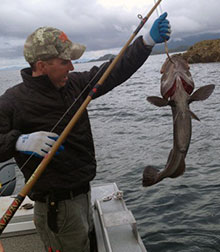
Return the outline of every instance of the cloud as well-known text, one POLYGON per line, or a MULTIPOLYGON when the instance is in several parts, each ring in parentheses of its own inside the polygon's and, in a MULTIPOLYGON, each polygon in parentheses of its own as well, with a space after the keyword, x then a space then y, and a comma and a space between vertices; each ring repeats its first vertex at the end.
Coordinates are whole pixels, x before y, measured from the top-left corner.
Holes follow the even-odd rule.
POLYGON ((164 1, 165 8, 168 10, 169 14, 170 21, 172 25, 172 31, 179 36, 185 36, 197 33, 216 32, 220 30, 219 23, 219 15, 220 1, 216 0, 192 0, 194 1, 189 0, 181 1, 183 0, 177 1, 171 1, 167 0, 169 1, 164 1))
MULTIPOLYGON (((40 26, 53 26, 65 31, 70 39, 76 42, 82 43, 87 46, 87 52, 93 52, 97 50, 105 50, 113 48, 120 48, 129 38, 140 22, 137 17, 138 14, 145 16, 154 4, 154 0, 139 0, 135 1, 127 0, 83 0, 79 1, 73 0, 63 0, 55 1, 49 0, 45 1, 41 0, 1 0, 0 19, 0 57, 11 57, 22 56, 23 52, 23 45, 27 36, 40 26)), ((175 1, 167 0, 163 0, 161 6, 158 10, 167 11, 170 22, 172 26, 172 35, 173 39, 180 39, 191 34, 219 31, 219 18, 220 0, 181 0, 175 1)), ((157 15, 156 11, 141 31, 140 34, 145 34, 150 28, 157 15)))

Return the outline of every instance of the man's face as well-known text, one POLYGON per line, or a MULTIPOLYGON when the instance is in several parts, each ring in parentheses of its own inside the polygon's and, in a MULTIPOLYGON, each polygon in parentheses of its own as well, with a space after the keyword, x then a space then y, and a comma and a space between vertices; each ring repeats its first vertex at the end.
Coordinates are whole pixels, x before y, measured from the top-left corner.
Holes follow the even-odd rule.
POLYGON ((74 69, 72 62, 69 60, 65 60, 57 58, 53 59, 52 59, 45 62, 44 69, 44 74, 47 74, 52 83, 56 86, 55 87, 59 88, 64 87, 68 78, 67 76, 69 72, 69 71, 73 71, 74 69))

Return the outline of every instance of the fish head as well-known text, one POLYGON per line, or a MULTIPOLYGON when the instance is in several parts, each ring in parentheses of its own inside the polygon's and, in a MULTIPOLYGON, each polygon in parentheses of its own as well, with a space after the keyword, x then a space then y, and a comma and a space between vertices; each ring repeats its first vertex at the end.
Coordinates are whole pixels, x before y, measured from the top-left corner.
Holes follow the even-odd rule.
POLYGON ((160 71, 162 75, 161 80, 161 94, 166 100, 170 97, 172 97, 175 92, 176 88, 176 82, 177 80, 181 80, 183 87, 188 94, 191 94, 194 89, 194 82, 192 78, 191 74, 189 70, 190 69, 189 65, 185 59, 180 55, 182 54, 175 54, 177 55, 173 55, 166 59, 160 71))

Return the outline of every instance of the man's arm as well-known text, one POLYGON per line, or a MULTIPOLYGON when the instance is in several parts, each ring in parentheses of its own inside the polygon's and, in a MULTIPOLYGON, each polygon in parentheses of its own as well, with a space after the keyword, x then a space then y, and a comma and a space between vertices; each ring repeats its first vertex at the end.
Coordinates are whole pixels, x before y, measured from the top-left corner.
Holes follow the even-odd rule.
MULTIPOLYGON (((0 126, 0 163, 8 160, 15 156, 16 152, 18 151, 28 155, 34 155, 38 157, 44 157, 51 149, 54 144, 58 138, 58 134, 51 132, 40 131, 27 134, 22 134, 18 129, 13 129, 14 113, 13 107, 11 104, 10 99, 13 99, 13 97, 9 96, 8 98, 6 94, 0 98, 0 119, 1 117, 0 126)), ((57 153, 65 148, 61 145, 57 153)))
MULTIPOLYGON (((118 61, 105 81, 98 89, 92 98, 96 98, 108 92, 128 79, 142 66, 149 56, 155 44, 164 42, 165 40, 169 40, 171 31, 169 22, 166 18, 168 13, 164 13, 157 19, 156 19, 148 33, 144 37, 140 36, 127 48, 122 56, 118 61)), ((90 80, 97 74, 95 78, 90 86, 90 90, 96 84, 103 74, 111 62, 110 61, 99 67, 94 67, 88 72, 84 72, 81 77, 86 78, 81 82, 88 84, 90 80), (96 73, 101 69, 101 70, 98 74, 96 73)), ((87 96, 89 91, 84 95, 87 96)))
POLYGON ((4 252, 4 249, 0 240, 0 252, 4 252))
POLYGON ((21 134, 20 130, 12 129, 13 113, 10 105, 10 101, 6 102, 4 98, 2 96, 0 99, 0 119, 1 117, 0 124, 0 162, 2 162, 6 161, 10 159, 14 156, 15 150, 15 145, 18 138, 21 134))

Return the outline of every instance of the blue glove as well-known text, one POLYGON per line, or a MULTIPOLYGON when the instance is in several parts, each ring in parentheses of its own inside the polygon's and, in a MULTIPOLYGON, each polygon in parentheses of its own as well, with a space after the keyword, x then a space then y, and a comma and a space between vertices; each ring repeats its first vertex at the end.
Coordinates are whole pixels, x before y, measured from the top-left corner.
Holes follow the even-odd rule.
MULTIPOLYGON (((22 152, 26 154, 32 155, 32 154, 38 157, 44 157, 51 149, 54 144, 58 138, 58 136, 56 133, 41 131, 37 132, 36 132, 29 134, 25 134, 27 135, 22 134, 18 139, 16 143, 16 150, 22 152)), ((63 145, 61 145, 58 150, 56 154, 57 154, 64 149, 63 145)))
POLYGON ((144 39, 147 45, 153 46, 157 43, 161 43, 166 41, 164 40, 169 40, 171 31, 169 21, 165 18, 167 17, 167 13, 165 12, 157 19, 156 19, 151 28, 150 32, 147 33, 144 39))

